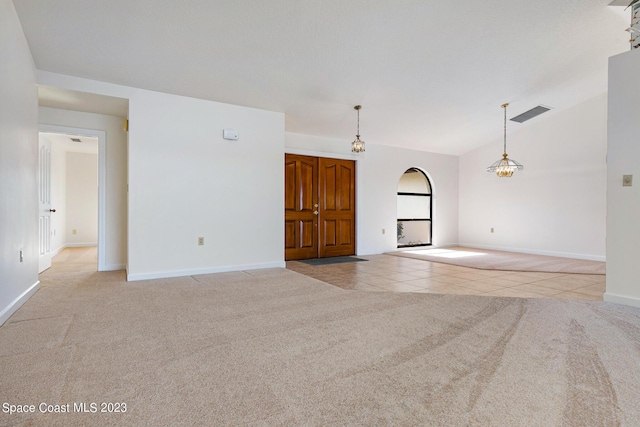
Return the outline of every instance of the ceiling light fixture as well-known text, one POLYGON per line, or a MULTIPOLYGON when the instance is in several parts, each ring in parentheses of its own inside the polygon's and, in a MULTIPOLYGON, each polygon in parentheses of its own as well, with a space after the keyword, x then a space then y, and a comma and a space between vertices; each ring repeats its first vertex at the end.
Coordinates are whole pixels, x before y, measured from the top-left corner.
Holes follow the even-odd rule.
POLYGON ((352 143, 352 152, 357 153, 364 152, 365 150, 365 142, 360 139, 359 124, 359 112, 362 107, 361 105, 357 105, 353 107, 357 112, 357 131, 356 138, 352 143))
POLYGON ((504 144, 503 157, 497 161, 487 168, 487 172, 495 172, 498 177, 511 177, 515 170, 523 170, 524 166, 516 161, 508 158, 506 151, 506 108, 510 104, 506 103, 501 106, 504 110, 504 144))

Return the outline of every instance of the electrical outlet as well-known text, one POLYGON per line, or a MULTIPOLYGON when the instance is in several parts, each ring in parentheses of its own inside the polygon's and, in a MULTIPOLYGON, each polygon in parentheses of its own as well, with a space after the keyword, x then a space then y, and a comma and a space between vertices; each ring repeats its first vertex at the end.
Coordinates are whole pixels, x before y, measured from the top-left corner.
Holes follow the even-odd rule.
POLYGON ((204 246, 204 237, 198 237, 198 245, 202 246, 203 244, 204 246))
POLYGON ((383 227, 382 232, 383 236, 386 232, 386 231, 383 227))
POLYGON ((494 233, 494 229, 495 228, 491 227, 490 232, 493 233, 494 233))
POLYGON ((623 175, 623 186, 632 186, 633 175, 623 175))
POLYGON ((19 254, 19 259, 21 263, 24 262, 24 254, 23 249, 20 249, 19 254))
POLYGON ((72 229, 72 234, 75 235, 77 234, 77 229, 72 229))

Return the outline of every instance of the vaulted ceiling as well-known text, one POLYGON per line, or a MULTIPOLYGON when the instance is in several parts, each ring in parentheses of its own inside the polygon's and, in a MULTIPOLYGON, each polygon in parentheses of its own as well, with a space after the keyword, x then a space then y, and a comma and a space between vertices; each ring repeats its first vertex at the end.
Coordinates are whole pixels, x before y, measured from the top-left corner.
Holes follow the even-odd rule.
MULTIPOLYGON (((13 0, 38 69, 95 80, 286 113, 286 131, 349 140, 355 138, 356 116, 353 106, 361 103, 361 135, 368 144, 382 144, 458 155, 502 137, 502 112, 500 105, 508 101, 510 117, 541 104, 554 108, 546 116, 606 92, 608 57, 628 50, 629 9, 609 6, 610 0, 492 0, 461 2, 434 0, 213 0, 108 0, 13 0)), ((510 125, 510 133, 535 122, 538 118, 526 123, 510 125)))

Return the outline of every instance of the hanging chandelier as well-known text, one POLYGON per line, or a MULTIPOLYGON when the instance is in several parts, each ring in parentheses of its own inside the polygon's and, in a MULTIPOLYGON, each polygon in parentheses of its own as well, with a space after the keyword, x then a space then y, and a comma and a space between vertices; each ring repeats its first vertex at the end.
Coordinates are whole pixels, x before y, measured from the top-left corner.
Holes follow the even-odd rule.
POLYGON ((365 142, 360 139, 359 124, 359 112, 362 107, 361 105, 357 105, 353 107, 357 112, 357 131, 356 138, 352 143, 352 152, 357 153, 364 152, 365 150, 365 142))
POLYGON ((487 172, 495 172, 498 177, 511 177, 516 170, 520 171, 524 169, 524 166, 516 161, 508 158, 508 154, 506 152, 506 108, 510 104, 506 103, 501 106, 504 110, 504 136, 503 157, 497 161, 487 168, 487 172))

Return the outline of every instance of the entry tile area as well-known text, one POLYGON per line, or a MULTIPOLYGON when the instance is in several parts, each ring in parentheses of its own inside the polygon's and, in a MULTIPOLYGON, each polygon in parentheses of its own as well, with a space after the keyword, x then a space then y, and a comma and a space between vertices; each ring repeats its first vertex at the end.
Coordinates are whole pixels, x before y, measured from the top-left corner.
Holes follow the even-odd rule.
POLYGON ((297 261, 286 262, 286 268, 344 289, 353 289, 385 292, 423 292, 428 293, 536 298, 585 300, 602 301, 605 290, 605 275, 600 275, 484 270, 387 255, 375 255, 371 256, 358 256, 366 261, 318 266, 313 266, 297 261))

